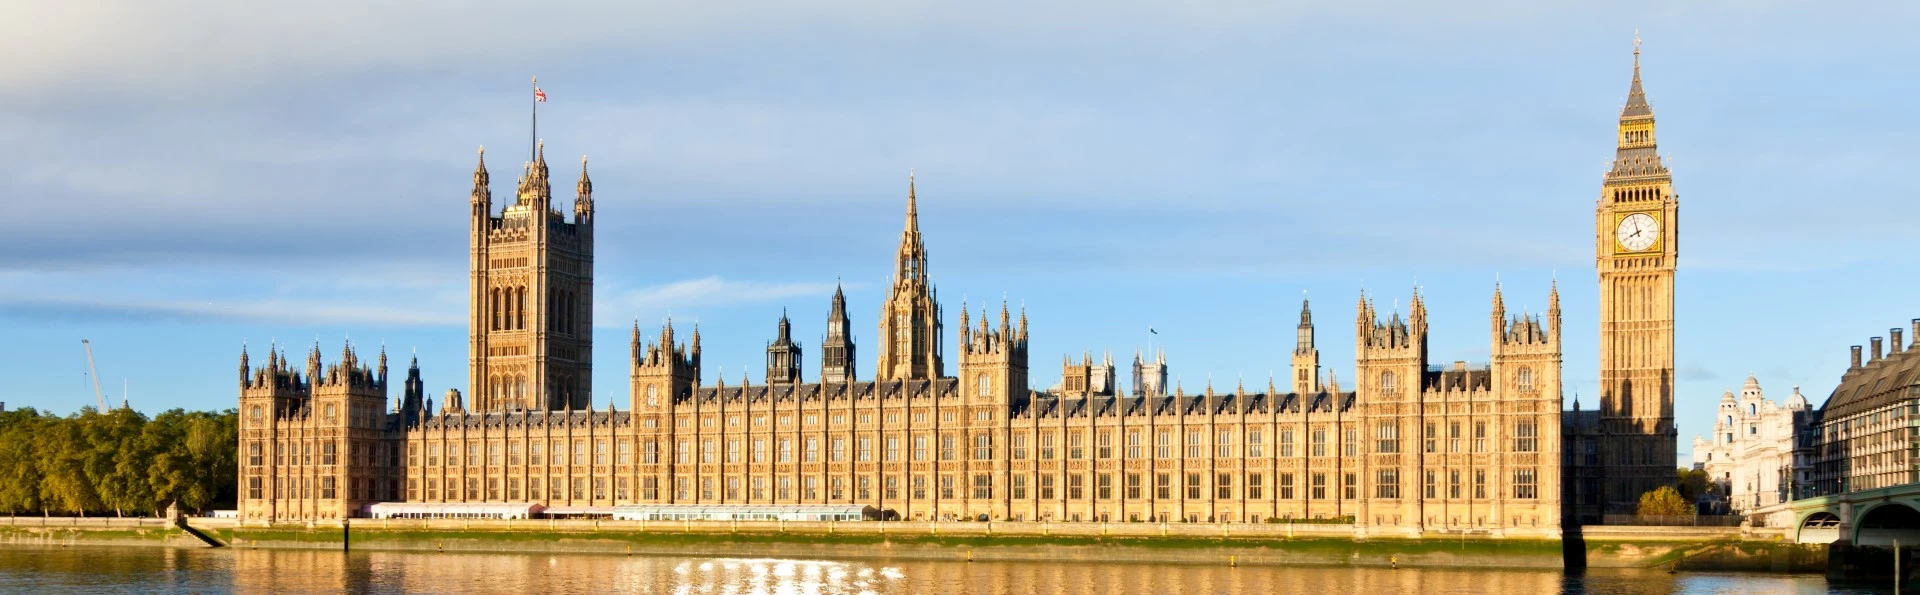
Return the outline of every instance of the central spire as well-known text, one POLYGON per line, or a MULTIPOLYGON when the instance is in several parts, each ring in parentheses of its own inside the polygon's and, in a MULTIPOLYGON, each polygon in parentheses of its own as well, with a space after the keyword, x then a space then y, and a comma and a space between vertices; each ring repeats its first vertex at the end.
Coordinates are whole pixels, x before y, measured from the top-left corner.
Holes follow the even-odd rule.
POLYGON ((914 172, 910 167, 909 182, 909 193, 907 205, 905 229, 906 233, 918 235, 917 210, 917 203, 915 187, 915 176, 914 172))
POLYGON ((1633 72, 1628 97, 1620 115, 1617 133, 1617 153, 1607 176, 1608 180, 1635 179, 1665 176, 1667 172, 1664 162, 1658 151, 1654 113, 1644 94, 1640 69, 1640 39, 1637 31, 1635 39, 1633 72))
POLYGON ((914 175, 910 169, 905 226, 898 255, 895 282, 924 282, 926 271, 926 256, 917 221, 917 202, 914 175))
POLYGON ((882 342, 876 378, 886 380, 929 380, 943 375, 941 348, 941 320, 935 292, 927 273, 927 256, 917 222, 917 193, 914 174, 910 169, 906 220, 896 261, 896 271, 881 311, 880 332, 882 342))
POLYGON ((1651 118, 1653 114, 1652 110, 1645 97, 1642 85, 1640 69, 1640 52, 1641 38, 1636 30, 1634 41, 1633 71, 1628 98, 1621 115, 1621 119, 1644 117, 1651 118))

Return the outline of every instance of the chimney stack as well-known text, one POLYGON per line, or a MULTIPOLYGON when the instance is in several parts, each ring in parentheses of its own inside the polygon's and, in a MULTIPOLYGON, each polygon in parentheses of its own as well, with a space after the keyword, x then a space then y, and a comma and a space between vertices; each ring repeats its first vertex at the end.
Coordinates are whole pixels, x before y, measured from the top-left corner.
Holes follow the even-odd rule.
POLYGON ((1855 346, 1851 346, 1850 370, 1856 370, 1861 367, 1862 353, 1862 347, 1857 345, 1855 346))
POLYGON ((1903 329, 1895 327, 1890 329, 1889 336, 1889 349, 1888 353, 1889 357, 1902 353, 1903 349, 1903 342, 1902 337, 1903 329))
POLYGON ((1877 362, 1881 358, 1883 350, 1883 339, 1879 337, 1874 337, 1870 339, 1871 351, 1869 363, 1877 362))
POLYGON ((1920 319, 1912 319, 1911 323, 1913 331, 1913 344, 1909 346, 1909 350, 1916 349, 1920 349, 1920 319))

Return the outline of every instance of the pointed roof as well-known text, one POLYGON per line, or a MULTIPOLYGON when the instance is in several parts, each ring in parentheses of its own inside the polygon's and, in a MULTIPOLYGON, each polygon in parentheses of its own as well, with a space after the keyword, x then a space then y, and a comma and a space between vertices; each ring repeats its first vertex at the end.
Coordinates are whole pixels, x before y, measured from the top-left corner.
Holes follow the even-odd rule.
POLYGON ((894 282, 898 283, 911 281, 917 284, 925 284, 927 262, 925 250, 918 225, 917 204, 914 176, 910 171, 908 196, 905 223, 897 258, 894 282))
POLYGON ((590 200, 592 192, 592 183, 589 176, 587 167, 588 161, 587 156, 583 155, 581 159, 581 171, 579 180, 576 187, 577 193, 576 202, 584 202, 590 200))
POLYGON ((918 235, 917 212, 917 202, 915 186, 915 176, 913 170, 910 169, 909 182, 909 194, 907 204, 905 230, 908 233, 918 235))
POLYGON ((1640 118, 1653 118, 1653 112, 1644 95, 1640 71, 1640 39, 1636 31, 1634 43, 1634 61, 1633 72, 1628 99, 1621 115, 1621 119, 1640 118))
POLYGON ((1302 302, 1302 306, 1300 314, 1300 326, 1304 327, 1312 325, 1309 303, 1307 299, 1303 298, 1302 302))
POLYGON ((836 287, 832 302, 829 320, 831 322, 845 322, 847 319, 846 306, 846 300, 840 282, 836 280, 836 287))
POLYGON ((474 175, 474 183, 476 189, 486 187, 489 182, 489 176, 484 157, 484 146, 478 147, 478 159, 474 175))
POLYGON ((1630 125, 1646 128, 1643 133, 1628 134, 1624 132, 1619 136, 1616 154, 1611 168, 1606 176, 1608 180, 1625 179, 1637 179, 1649 176, 1659 177, 1668 175, 1668 171, 1658 151, 1651 128, 1654 120, 1654 114, 1646 99, 1642 87, 1639 60, 1639 40, 1636 32, 1633 75, 1628 99, 1620 118, 1622 129, 1630 125))

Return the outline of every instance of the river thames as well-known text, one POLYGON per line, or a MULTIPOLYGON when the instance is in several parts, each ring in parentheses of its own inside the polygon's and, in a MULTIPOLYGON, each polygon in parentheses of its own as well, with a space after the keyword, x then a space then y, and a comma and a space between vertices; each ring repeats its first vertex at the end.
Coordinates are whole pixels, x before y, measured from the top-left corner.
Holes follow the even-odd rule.
POLYGON ((1801 575, 1605 570, 1576 574, 1542 570, 1398 569, 1331 567, 1233 567, 1201 565, 797 559, 471 553, 361 552, 281 550, 78 547, 59 548, 29 547, 0 550, 0 593, 335 593, 344 592, 756 594, 1072 594, 1145 593, 1179 595, 1254 593, 1499 594, 1567 593, 1644 594, 1872 593, 1871 589, 1831 587, 1820 575, 1801 575))

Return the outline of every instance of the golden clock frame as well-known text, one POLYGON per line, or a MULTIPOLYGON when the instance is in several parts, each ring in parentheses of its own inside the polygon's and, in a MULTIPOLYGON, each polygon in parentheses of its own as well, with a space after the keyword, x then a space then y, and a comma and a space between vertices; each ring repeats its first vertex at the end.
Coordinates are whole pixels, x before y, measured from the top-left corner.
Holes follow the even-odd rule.
POLYGON ((1612 224, 1608 229, 1608 234, 1613 240, 1615 254, 1642 254, 1659 252, 1663 250, 1665 241, 1669 232, 1663 218, 1663 210, 1648 210, 1618 211, 1614 213, 1612 224), (1659 232, 1654 243, 1642 250, 1632 250, 1620 243, 1617 231, 1621 222, 1626 218, 1638 214, 1645 214, 1655 221, 1659 232))

